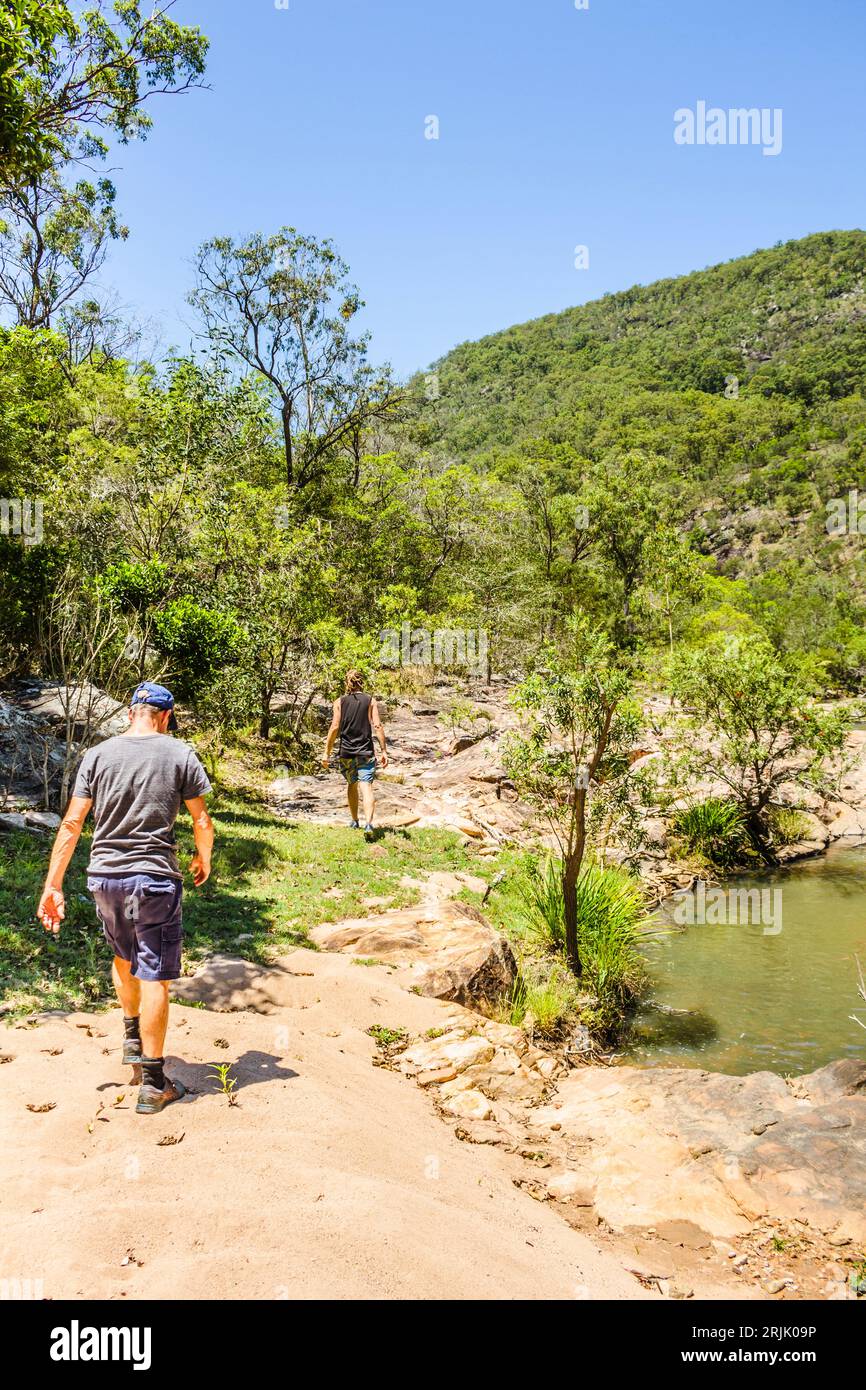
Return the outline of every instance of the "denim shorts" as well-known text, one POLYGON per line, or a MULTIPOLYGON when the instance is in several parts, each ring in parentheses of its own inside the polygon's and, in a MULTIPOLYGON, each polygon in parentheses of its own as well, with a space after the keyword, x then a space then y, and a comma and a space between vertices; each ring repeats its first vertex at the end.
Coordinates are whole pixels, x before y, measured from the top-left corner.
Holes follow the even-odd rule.
POLYGON ((135 874, 124 876, 88 876, 87 888, 93 898, 106 940, 117 957, 132 963, 132 976, 143 981, 174 980, 180 976, 182 939, 182 883, 176 879, 148 874, 135 874))
POLYGON ((349 785, 353 785, 357 782, 370 783, 374 780, 376 772, 376 761, 375 756, 371 758, 354 756, 340 758, 339 763, 341 772, 349 785))

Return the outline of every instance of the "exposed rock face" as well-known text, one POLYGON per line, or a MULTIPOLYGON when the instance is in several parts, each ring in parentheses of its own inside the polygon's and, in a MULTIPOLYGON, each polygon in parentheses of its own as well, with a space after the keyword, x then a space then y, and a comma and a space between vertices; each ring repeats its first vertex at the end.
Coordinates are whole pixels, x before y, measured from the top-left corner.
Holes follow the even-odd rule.
POLYGON ((371 918, 352 919, 317 927, 310 934, 313 941, 324 949, 373 958, 405 968, 405 984, 428 996, 462 1003, 495 1002, 510 986, 516 974, 515 960, 508 941, 486 923, 480 913, 467 904, 432 899, 416 907, 387 912, 371 918))
MULTIPOLYGON (((536 840, 552 845, 548 829, 518 797, 507 776, 502 760, 503 738, 518 722, 503 682, 475 691, 476 706, 484 709, 491 725, 456 733, 448 727, 446 711, 456 692, 438 691, 433 701, 382 702, 391 762, 377 783, 377 820, 387 826, 439 826, 457 832, 482 855, 494 855, 502 843, 536 840)), ((792 782, 781 785, 781 800, 802 812, 804 839, 782 848, 778 859, 784 863, 821 852, 838 839, 866 841, 866 730, 852 730, 848 737, 839 800, 829 800, 792 782)), ((708 779, 684 791, 673 805, 647 811, 643 818, 644 853, 636 867, 653 895, 660 898, 691 883, 692 873, 681 861, 668 857, 672 811, 696 798, 729 794, 724 783, 708 779)), ((271 784, 271 801, 279 813, 325 823, 346 822, 344 782, 336 771, 330 775, 284 777, 271 784)), ((660 772, 670 743, 672 706, 668 699, 653 695, 643 703, 644 726, 630 761, 635 772, 652 766, 660 772)), ((607 849, 611 862, 622 860, 627 850, 612 843, 607 849)))
MULTIPOLYGON (((67 737, 71 739, 74 753, 76 743, 89 744, 123 731, 127 724, 125 707, 97 688, 86 683, 78 687, 66 687, 59 684, 34 680, 20 683, 14 690, 0 697, 0 796, 6 796, 12 812, 43 804, 47 789, 55 795, 67 761, 67 737)), ((28 813, 24 828, 52 828, 33 819, 28 813)))
POLYGON ((34 682, 21 689, 16 698, 17 707, 28 716, 33 724, 45 724, 56 727, 60 736, 71 726, 74 737, 79 738, 85 733, 96 731, 98 737, 103 738, 120 733, 127 727, 126 707, 98 688, 86 682, 79 686, 65 686, 56 682, 34 682))
POLYGON ((489 1102, 538 1102, 545 1096, 554 1077, 566 1075, 567 1068, 560 1059, 531 1047, 522 1030, 466 1014, 455 1015, 451 1025, 441 1036, 414 1044, 401 1053, 397 1066, 404 1075, 416 1078, 419 1084, 436 1088, 434 1095, 443 1113, 473 1119, 497 1119, 496 1111, 489 1102), (480 1114, 479 1096, 486 1101, 484 1114, 480 1114))
POLYGON ((313 953, 300 949, 266 967, 217 955, 172 990, 176 997, 220 1010, 243 1010, 289 1020, 298 1009, 310 1009, 303 1031, 324 1011, 319 1027, 345 1029, 347 1016, 369 1022, 405 1023, 415 1039, 384 1062, 422 1089, 457 1137, 471 1144, 499 1147, 516 1185, 541 1202, 549 1202, 572 1224, 594 1232, 600 1222, 627 1259, 625 1266, 644 1287, 661 1288, 692 1251, 698 1253, 687 1279, 712 1268, 734 1288, 756 1296, 854 1297, 848 1278, 866 1239, 866 1065, 850 1058, 789 1082, 771 1073, 732 1077, 684 1069, 585 1066, 573 1071, 562 1054, 537 1049, 522 1029, 497 1023, 455 1003, 439 1004, 404 993, 405 1011, 397 1007, 397 988, 413 979, 409 970, 351 969, 343 952, 313 953), (640 1231, 640 1257, 633 1247, 640 1231))
POLYGON ((692 1249, 714 1248, 736 1253, 723 1242, 740 1241, 750 1253, 741 1257, 736 1272, 758 1279, 755 1241, 770 1242, 772 1230, 798 1233, 797 1240, 814 1252, 813 1269, 820 1269, 820 1261, 862 1249, 866 1241, 866 1064, 849 1058, 788 1082, 771 1072, 735 1077, 684 1069, 582 1068, 570 1072, 562 1057, 534 1050, 520 1030, 476 1020, 464 1014, 441 1036, 411 1044, 396 1061, 398 1069, 431 1092, 443 1117, 458 1119, 457 1134, 474 1143, 492 1143, 532 1160, 540 1169, 530 1178, 515 1179, 540 1199, 554 1201, 576 1217, 581 1208, 619 1234, 638 1232, 692 1249))
POLYGON ((790 1082, 768 1072, 735 1078, 688 1069, 582 1068, 571 1072, 551 1053, 539 1058, 515 1029, 491 1037, 485 1028, 483 1036, 471 1037, 457 1030, 407 1049, 398 1063, 404 1073, 422 1079, 426 1072, 452 1073, 437 1089, 446 1103, 468 1088, 494 1102, 491 1116, 506 1132, 518 1117, 522 1123, 513 1138, 530 1128, 550 1157, 549 1196, 566 1201, 574 1190, 613 1230, 658 1229, 666 1222, 688 1221, 709 1237, 730 1238, 746 1234, 758 1218, 797 1222, 835 1244, 866 1243, 866 1064, 848 1058, 790 1082), (537 1105, 546 1083, 557 1082, 556 1098, 546 1106, 537 1105), (497 1108, 500 1100, 524 1101, 531 1109, 497 1108))

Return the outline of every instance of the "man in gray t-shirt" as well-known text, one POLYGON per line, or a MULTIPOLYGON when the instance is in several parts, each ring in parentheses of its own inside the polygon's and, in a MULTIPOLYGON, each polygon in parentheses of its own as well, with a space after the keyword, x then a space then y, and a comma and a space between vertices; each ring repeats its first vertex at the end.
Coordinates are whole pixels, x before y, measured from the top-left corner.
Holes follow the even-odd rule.
POLYGON ((37 917, 56 935, 64 915, 63 878, 89 811, 93 808, 94 828, 87 883, 114 957, 112 976, 124 1017, 123 1062, 134 1066, 134 1079, 141 1079, 137 1113, 156 1113, 185 1093, 183 1084, 164 1075, 164 1046, 169 1007, 169 983, 180 975, 182 935, 182 885, 173 830, 182 802, 192 814, 196 851, 190 866, 195 886, 201 886, 210 874, 214 830, 203 798, 212 789, 200 761, 189 746, 169 736, 176 726, 173 695, 162 686, 144 682, 132 695, 129 730, 87 751, 80 765, 72 796, 55 841, 37 917))

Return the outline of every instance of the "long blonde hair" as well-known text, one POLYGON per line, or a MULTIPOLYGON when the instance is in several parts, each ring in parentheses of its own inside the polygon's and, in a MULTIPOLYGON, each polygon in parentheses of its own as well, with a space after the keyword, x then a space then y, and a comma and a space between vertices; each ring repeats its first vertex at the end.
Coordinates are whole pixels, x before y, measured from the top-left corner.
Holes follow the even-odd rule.
POLYGON ((364 680, 362 672, 353 668, 348 671, 346 675, 345 682, 346 693, 352 693, 363 689, 364 680))

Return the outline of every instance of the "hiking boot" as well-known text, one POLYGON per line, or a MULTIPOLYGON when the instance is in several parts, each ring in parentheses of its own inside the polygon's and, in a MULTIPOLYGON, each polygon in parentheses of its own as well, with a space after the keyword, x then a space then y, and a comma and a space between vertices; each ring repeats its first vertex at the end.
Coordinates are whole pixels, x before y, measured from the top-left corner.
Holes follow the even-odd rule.
POLYGON ((159 1113, 167 1105, 183 1097, 186 1093, 186 1088, 179 1080, 166 1077, 163 1090, 146 1083, 141 1085, 136 1106, 136 1113, 147 1114, 159 1113))
POLYGON ((356 829, 360 828, 358 820, 351 820, 349 823, 349 829, 356 829))

